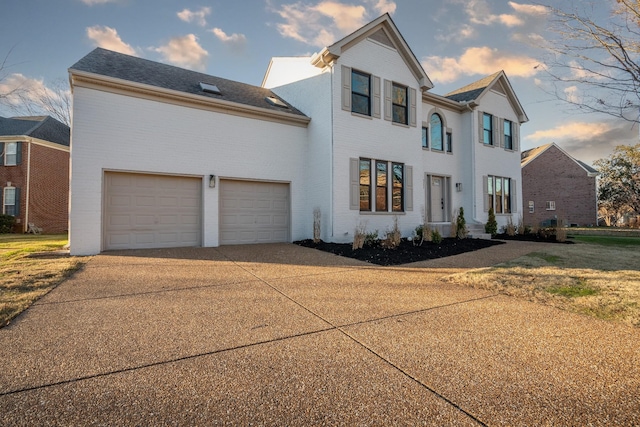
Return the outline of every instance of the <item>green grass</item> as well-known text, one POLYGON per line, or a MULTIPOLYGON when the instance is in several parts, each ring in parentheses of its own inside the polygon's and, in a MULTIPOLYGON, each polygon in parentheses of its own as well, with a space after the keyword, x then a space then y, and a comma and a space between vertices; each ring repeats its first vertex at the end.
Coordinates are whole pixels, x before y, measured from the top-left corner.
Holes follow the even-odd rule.
POLYGON ((15 317, 81 267, 83 263, 79 258, 63 256, 30 257, 29 254, 61 250, 67 243, 67 235, 35 235, 8 234, 0 236, 0 327, 5 326, 15 317))
POLYGON ((588 286, 586 280, 582 278, 577 278, 576 283, 571 285, 557 286, 551 286, 545 289, 547 293, 548 292, 555 295, 572 298, 590 296, 598 294, 599 290, 595 288, 588 286))
POLYGON ((640 246, 640 237, 614 236, 606 236, 584 235, 575 235, 573 237, 575 241, 579 242, 602 245, 605 246, 640 246))
POLYGON ((537 252, 533 252, 528 255, 528 256, 538 258, 543 260, 550 264, 556 264, 562 259, 560 256, 548 254, 548 253, 537 252))

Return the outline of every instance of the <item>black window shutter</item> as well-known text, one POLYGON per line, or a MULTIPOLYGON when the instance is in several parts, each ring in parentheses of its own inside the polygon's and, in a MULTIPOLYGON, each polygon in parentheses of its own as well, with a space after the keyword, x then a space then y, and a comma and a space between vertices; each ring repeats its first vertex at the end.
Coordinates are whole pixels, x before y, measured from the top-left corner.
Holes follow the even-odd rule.
POLYGON ((4 154, 5 144, 4 142, 0 142, 0 166, 3 166, 4 164, 4 154))
POLYGON ((21 163, 22 159, 22 142, 17 142, 16 145, 16 165, 22 164, 21 163))
POLYGON ((20 188, 17 188, 16 186, 15 191, 15 217, 20 217, 20 188))

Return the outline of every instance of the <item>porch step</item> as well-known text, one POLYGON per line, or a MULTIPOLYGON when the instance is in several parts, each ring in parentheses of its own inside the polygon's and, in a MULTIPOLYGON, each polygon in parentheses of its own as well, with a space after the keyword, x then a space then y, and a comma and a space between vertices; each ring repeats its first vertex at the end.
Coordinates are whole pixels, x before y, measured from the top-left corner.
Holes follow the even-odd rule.
POLYGON ((491 240, 491 234, 486 233, 484 229, 484 225, 482 224, 471 224, 467 225, 468 232, 468 236, 469 238, 480 239, 491 240))

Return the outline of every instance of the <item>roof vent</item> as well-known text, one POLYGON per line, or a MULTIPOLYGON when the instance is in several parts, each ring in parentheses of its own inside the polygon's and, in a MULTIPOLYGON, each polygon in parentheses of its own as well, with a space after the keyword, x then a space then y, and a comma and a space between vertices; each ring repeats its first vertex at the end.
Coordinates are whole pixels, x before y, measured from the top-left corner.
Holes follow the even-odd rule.
POLYGON ((272 96, 269 96, 264 99, 270 104, 278 107, 285 108, 290 108, 288 107, 289 106, 279 99, 272 96))
POLYGON ((222 95, 220 91, 216 85, 208 84, 209 83, 200 82, 200 87, 202 91, 206 93, 210 93, 218 95, 222 95))

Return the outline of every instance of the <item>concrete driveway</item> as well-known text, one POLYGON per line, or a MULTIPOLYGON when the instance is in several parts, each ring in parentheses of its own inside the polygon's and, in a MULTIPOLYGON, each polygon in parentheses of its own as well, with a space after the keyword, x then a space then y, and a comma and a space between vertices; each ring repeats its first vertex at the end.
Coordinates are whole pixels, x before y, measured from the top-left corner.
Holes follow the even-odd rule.
POLYGON ((535 425, 640 425, 640 330, 581 316, 489 292, 440 283, 437 278, 464 268, 488 265, 540 249, 540 244, 510 243, 469 254, 397 267, 379 267, 288 244, 119 252, 96 256, 81 270, 0 331, 0 425, 535 425))

